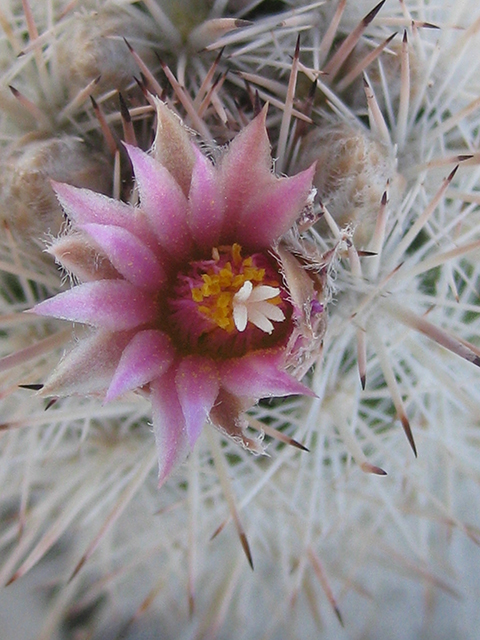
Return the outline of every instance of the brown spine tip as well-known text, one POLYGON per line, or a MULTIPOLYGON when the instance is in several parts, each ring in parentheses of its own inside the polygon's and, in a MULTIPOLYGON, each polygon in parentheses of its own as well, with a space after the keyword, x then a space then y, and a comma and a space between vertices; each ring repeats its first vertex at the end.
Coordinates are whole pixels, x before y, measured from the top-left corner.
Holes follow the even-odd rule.
POLYGON ((124 37, 123 39, 128 48, 130 52, 133 52, 133 47, 129 44, 128 40, 124 37))
POLYGON ((382 476, 386 476, 387 472, 381 468, 366 461, 359 465, 363 472, 377 475, 382 476))
POLYGON ((223 47, 222 47, 217 55, 213 64, 214 67, 216 67, 220 61, 222 57, 225 50, 225 46, 223 47))
POLYGON ((234 24, 236 28, 241 28, 253 25, 255 23, 249 20, 239 19, 235 19, 234 24))
POLYGON ((385 207, 388 202, 388 198, 387 191, 384 191, 383 196, 382 194, 381 205, 385 207))
POLYGON ((309 453, 310 451, 308 448, 296 440, 292 438, 289 439, 289 444, 301 450, 309 453))
POLYGON ((458 170, 459 166, 460 165, 456 165, 449 175, 448 174, 447 181, 449 182, 452 180, 458 170))
POLYGON ((5 586, 8 586, 17 580, 20 576, 20 575, 17 571, 5 584, 5 586))
POLYGON ((377 475, 382 476, 386 476, 388 475, 386 471, 379 467, 377 467, 376 466, 375 471, 371 471, 377 475))
POLYGON ((412 431, 407 416, 401 416, 401 422, 408 441, 416 458, 418 456, 417 450, 412 431))
POLYGON ((360 378, 360 381, 362 390, 365 390, 366 384, 366 375, 362 375, 360 378))
POLYGON ((298 61, 300 49, 300 33, 297 37, 294 55, 294 59, 297 59, 298 61))
POLYGON ((239 533, 241 544, 246 556, 250 566, 253 571, 254 569, 253 560, 249 544, 245 533, 243 532, 239 533))
POLYGON ((480 367, 480 356, 476 355, 475 355, 471 361, 473 364, 479 367, 480 367))
POLYGON ((366 26, 371 23, 384 4, 386 0, 383 0, 375 6, 363 19, 362 22, 363 25, 366 26))
POLYGON ((382 476, 386 476, 388 475, 386 471, 378 466, 372 465, 371 469, 371 473, 377 475, 382 476))
POLYGON ((405 42, 405 45, 408 41, 407 34, 407 32, 405 28, 403 35, 403 39, 402 40, 404 44, 405 42))
POLYGON ((80 560, 74 569, 72 573, 67 582, 67 584, 70 584, 71 582, 76 576, 84 565, 87 559, 88 558, 84 555, 80 560))
POLYGON ((168 69, 168 66, 165 61, 162 59, 156 50, 154 53, 163 70, 168 69))
POLYGON ((334 606, 334 611, 339 622, 343 629, 345 627, 341 613, 337 605, 334 606))
POLYGON ((130 123, 131 121, 131 116, 125 101, 121 93, 119 92, 118 97, 119 95, 119 102, 121 115, 125 122, 130 123))
POLYGON ((218 526, 210 537, 209 540, 211 541, 217 537, 224 528, 226 524, 226 521, 224 521, 218 526))
POLYGON ((20 94, 20 93, 16 88, 11 85, 8 85, 9 88, 13 95, 17 98, 20 94))
POLYGON ((259 115, 261 112, 263 107, 261 101, 258 90, 255 91, 254 102, 254 112, 255 116, 259 115))
POLYGON ((27 389, 35 391, 38 391, 42 389, 44 385, 39 383, 37 384, 19 384, 18 386, 21 388, 27 389))
POLYGON ((189 614, 189 618, 192 619, 194 615, 195 611, 195 598, 194 594, 190 593, 188 595, 189 614))
POLYGON ((146 96, 147 90, 145 84, 140 79, 135 76, 133 76, 134 80, 144 96, 146 96))

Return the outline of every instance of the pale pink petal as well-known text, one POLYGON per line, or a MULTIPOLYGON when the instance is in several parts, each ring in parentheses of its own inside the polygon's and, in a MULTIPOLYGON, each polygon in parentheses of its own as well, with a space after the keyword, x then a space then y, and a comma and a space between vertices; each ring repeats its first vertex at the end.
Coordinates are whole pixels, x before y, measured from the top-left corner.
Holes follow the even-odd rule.
POLYGON ((79 225, 91 223, 119 226, 128 230, 148 244, 152 233, 145 215, 139 210, 118 200, 113 199, 90 190, 52 181, 52 186, 62 207, 70 220, 79 225))
POLYGON ((188 437, 191 448, 195 444, 218 394, 219 386, 218 370, 215 364, 210 359, 195 355, 184 358, 179 365, 175 380, 179 399, 185 418, 188 437))
POLYGON ((124 278, 134 285, 153 291, 157 290, 165 279, 165 274, 154 253, 140 240, 126 229, 111 225, 88 224, 79 226, 101 247, 113 265, 124 278))
POLYGON ((170 370, 160 378, 153 381, 150 386, 153 415, 153 427, 158 455, 159 467, 159 486, 165 481, 177 463, 184 459, 188 452, 188 441, 184 415, 179 401, 174 379, 174 372, 170 370))
POLYGON ((60 203, 68 216, 74 223, 81 224, 92 222, 107 224, 118 224, 118 220, 127 220, 132 217, 132 207, 122 202, 84 188, 79 188, 66 184, 52 181, 52 186, 60 203))
POLYGON ((97 331, 87 337, 83 337, 62 359, 51 375, 46 381, 42 390, 42 396, 66 396, 75 394, 80 395, 103 391, 107 388, 118 363, 123 350, 132 337, 133 332, 115 332, 97 331))
POLYGON ((70 235, 61 236, 55 240, 49 248, 48 252, 69 274, 74 276, 81 282, 109 279, 120 279, 120 274, 113 266, 107 256, 100 252, 84 234, 75 233, 70 235))
POLYGON ((284 396, 298 394, 313 396, 315 395, 311 390, 285 371, 283 369, 283 350, 276 349, 267 351, 253 353, 240 358, 228 360, 221 365, 220 372, 222 387, 234 395, 241 397, 247 397, 256 399, 275 396, 284 396))
POLYGON ((315 165, 292 177, 276 179, 274 183, 252 200, 242 212, 237 223, 238 242, 244 246, 266 247, 270 246, 290 229, 307 203, 312 187, 312 182, 315 172, 315 165))
POLYGON ((189 196, 190 206, 190 213, 189 222, 193 238, 198 246, 205 249, 217 246, 224 221, 224 203, 218 173, 209 159, 202 154, 195 146, 196 161, 193 169, 189 196))
POLYGON ((232 439, 234 443, 256 454, 264 454, 265 450, 260 437, 256 438, 250 438, 247 431, 249 424, 245 412, 255 403, 247 399, 238 397, 228 393, 225 389, 221 388, 215 403, 210 412, 210 419, 213 425, 217 427, 223 435, 227 436, 232 439))
POLYGON ((249 202, 257 197, 266 188, 276 180, 272 172, 272 161, 270 151, 270 145, 265 125, 266 115, 266 107, 257 117, 234 138, 220 164, 220 178, 224 187, 225 207, 228 219, 226 219, 222 235, 227 242, 235 242, 235 224, 239 216, 249 202))
POLYGON ((166 168, 149 155, 136 147, 125 145, 132 163, 135 176, 139 191, 141 208, 145 213, 161 246, 175 258, 181 258, 191 249, 191 237, 187 222, 188 214, 188 202, 181 188, 166 168))
POLYGON ((150 96, 156 107, 157 126, 155 139, 152 148, 152 155, 159 163, 166 167, 179 185, 186 196, 188 196, 192 175, 192 170, 195 163, 195 154, 191 139, 191 134, 178 116, 163 102, 154 96, 150 96))
POLYGON ((109 401, 126 392, 141 387, 164 374, 173 361, 175 353, 171 342, 167 335, 157 330, 145 330, 137 333, 132 339, 123 352, 104 400, 109 401))
POLYGON ((114 331, 131 329, 155 319, 157 311, 155 300, 152 295, 140 290, 124 280, 103 280, 83 284, 60 294, 35 306, 30 312, 44 316, 49 316, 86 324, 114 331))

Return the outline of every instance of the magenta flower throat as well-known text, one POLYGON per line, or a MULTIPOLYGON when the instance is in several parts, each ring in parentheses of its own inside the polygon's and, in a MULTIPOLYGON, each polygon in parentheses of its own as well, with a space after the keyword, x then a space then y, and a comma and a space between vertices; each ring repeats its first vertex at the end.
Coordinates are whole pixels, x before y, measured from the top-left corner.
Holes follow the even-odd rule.
POLYGON ((274 175, 265 125, 265 109, 235 138, 215 166, 195 145, 181 122, 161 101, 157 102, 158 127, 155 143, 149 155, 135 147, 127 146, 135 177, 138 203, 127 204, 87 190, 57 183, 53 186, 70 222, 68 230, 48 249, 75 280, 76 286, 34 307, 33 312, 90 326, 49 377, 41 393, 47 395, 103 393, 107 402, 133 390, 149 396, 153 409, 153 426, 159 457, 160 483, 196 442, 206 420, 250 450, 262 452, 261 443, 246 436, 247 419, 243 413, 261 398, 312 393, 298 379, 298 365, 309 348, 309 338, 321 339, 324 323, 321 287, 290 251, 294 236, 290 230, 311 200, 313 167, 290 178, 274 175))

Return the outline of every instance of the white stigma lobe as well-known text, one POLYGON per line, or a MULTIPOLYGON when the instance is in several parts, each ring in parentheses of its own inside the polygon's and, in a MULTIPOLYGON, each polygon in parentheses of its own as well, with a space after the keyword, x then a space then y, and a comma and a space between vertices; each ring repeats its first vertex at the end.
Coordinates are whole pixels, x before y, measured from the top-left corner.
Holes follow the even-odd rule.
POLYGON ((271 321, 280 322, 284 320, 285 316, 282 310, 275 304, 267 301, 276 297, 280 294, 280 289, 266 285, 253 286, 251 281, 246 281, 233 297, 233 319, 236 327, 239 332, 243 332, 249 322, 268 334, 272 333, 274 327, 271 321))

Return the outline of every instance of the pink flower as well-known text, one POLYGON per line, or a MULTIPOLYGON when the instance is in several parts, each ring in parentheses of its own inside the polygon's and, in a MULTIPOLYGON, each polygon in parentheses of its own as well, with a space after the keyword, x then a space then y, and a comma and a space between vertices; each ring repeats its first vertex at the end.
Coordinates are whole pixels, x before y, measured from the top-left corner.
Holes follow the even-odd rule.
POLYGON ((292 178, 274 176, 265 124, 265 108, 233 141, 216 166, 193 144, 181 122, 161 101, 157 102, 158 130, 151 154, 127 145, 137 184, 139 203, 134 206, 64 184, 54 183, 56 194, 71 223, 68 233, 57 239, 48 251, 81 283, 36 306, 32 312, 85 324, 93 327, 62 360, 43 388, 44 395, 104 393, 107 402, 133 389, 149 395, 153 408, 153 423, 162 482, 195 443, 206 420, 254 452, 262 450, 259 442, 247 438, 244 412, 260 398, 312 393, 291 374, 305 350, 310 316, 323 317, 323 306, 318 302, 322 292, 282 240, 309 202, 314 166, 292 178))

